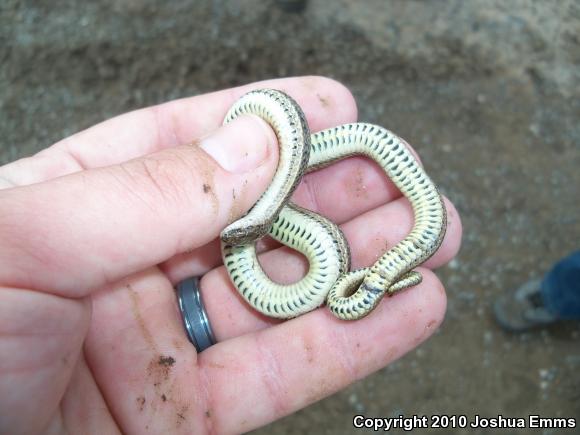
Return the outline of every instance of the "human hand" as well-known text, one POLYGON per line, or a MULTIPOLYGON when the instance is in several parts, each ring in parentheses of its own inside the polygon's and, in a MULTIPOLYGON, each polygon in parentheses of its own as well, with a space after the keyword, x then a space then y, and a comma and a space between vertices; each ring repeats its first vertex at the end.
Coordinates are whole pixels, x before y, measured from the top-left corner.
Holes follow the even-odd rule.
MULTIPOLYGON (((244 214, 268 185, 277 163, 277 147, 274 133, 259 118, 246 116, 219 128, 229 106, 252 88, 269 87, 285 91, 300 103, 313 131, 356 120, 356 106, 349 92, 336 82, 314 76, 270 81, 172 102, 119 116, 68 138, 39 153, 0 168, 0 343, 0 433, 174 433, 239 433, 263 425, 314 402, 379 369, 414 348, 433 333, 445 315, 444 287, 430 270, 449 261, 458 251, 462 227, 454 207, 446 200, 449 219, 446 237, 439 251, 421 268, 423 283, 383 301, 370 316, 355 322, 339 321, 325 307, 286 322, 267 319, 246 305, 234 290, 221 264, 218 235, 227 222, 244 214), (198 355, 186 338, 172 286, 189 276, 205 275, 200 284, 207 312, 218 343, 198 355)), ((341 224, 351 246, 354 268, 368 265, 411 230, 414 215, 407 201, 376 166, 362 158, 352 158, 306 176, 294 197, 296 202, 341 224)), ((308 266, 299 254, 266 242, 260 244, 262 264, 273 279, 286 283, 298 279, 308 266)))

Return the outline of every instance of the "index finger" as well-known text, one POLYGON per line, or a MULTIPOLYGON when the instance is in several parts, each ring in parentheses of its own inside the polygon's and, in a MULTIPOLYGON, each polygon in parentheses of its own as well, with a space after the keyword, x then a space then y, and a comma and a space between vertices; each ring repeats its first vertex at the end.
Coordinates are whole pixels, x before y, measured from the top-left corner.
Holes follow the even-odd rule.
POLYGON ((213 131, 220 126, 229 107, 242 95, 254 89, 271 87, 286 92, 298 101, 306 116, 311 130, 315 131, 356 120, 357 110, 353 97, 346 87, 331 79, 315 76, 307 76, 263 81, 225 90, 177 100, 133 111, 110 119, 62 140, 33 156, 16 161, 0 168, 1 187, 20 186, 48 180, 60 176, 86 169, 113 165, 173 146, 186 144, 213 131))

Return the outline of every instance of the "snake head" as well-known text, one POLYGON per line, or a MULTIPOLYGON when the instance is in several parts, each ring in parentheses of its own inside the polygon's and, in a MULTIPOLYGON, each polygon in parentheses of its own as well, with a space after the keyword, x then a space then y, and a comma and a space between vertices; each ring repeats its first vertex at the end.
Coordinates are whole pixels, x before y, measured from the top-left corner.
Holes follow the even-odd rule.
POLYGON ((223 242, 229 245, 242 245, 251 243, 266 235, 270 227, 271 226, 261 223, 248 223, 241 219, 226 227, 221 233, 220 237, 223 242))

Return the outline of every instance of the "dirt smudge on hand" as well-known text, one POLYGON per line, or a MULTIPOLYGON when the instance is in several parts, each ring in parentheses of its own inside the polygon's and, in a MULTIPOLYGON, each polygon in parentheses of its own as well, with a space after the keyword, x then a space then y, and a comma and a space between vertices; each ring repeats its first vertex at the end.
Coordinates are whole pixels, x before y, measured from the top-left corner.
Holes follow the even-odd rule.
POLYGON ((204 151, 199 148, 199 141, 195 140, 189 145, 193 147, 197 150, 195 162, 197 172, 202 181, 202 189, 204 193, 208 195, 210 200, 213 216, 216 217, 219 211, 219 200, 217 194, 215 193, 214 180, 216 162, 204 151))
POLYGON ((157 347, 155 342, 151 333, 147 327, 143 318, 139 305, 139 298, 138 294, 130 285, 126 285, 129 295, 131 299, 131 307, 133 316, 144 339, 149 348, 157 353, 157 347))
POLYGON ((156 387, 160 386, 164 382, 169 380, 171 370, 176 361, 172 356, 162 355, 156 355, 150 362, 147 368, 147 374, 149 378, 153 380, 153 385, 156 387))
POLYGON ((311 364, 314 362, 315 358, 315 354, 314 350, 313 345, 309 343, 305 343, 304 349, 305 351, 307 363, 311 364))
POLYGON ((151 408, 155 411, 158 407, 160 405, 167 403, 177 406, 177 405, 172 397, 174 393, 175 380, 173 379, 172 372, 177 361, 173 356, 165 354, 156 354, 150 361, 147 367, 147 376, 148 382, 152 385, 155 392, 155 399, 151 404, 151 408))
POLYGON ((176 427, 180 427, 187 419, 187 412, 189 409, 189 405, 185 405, 180 408, 176 414, 176 419, 175 423, 176 427))
POLYGON ((243 204, 247 189, 248 180, 246 179, 243 184, 239 192, 232 188, 232 204, 229 211, 227 223, 229 224, 233 222, 240 218, 243 214, 243 204))
POLYGON ((164 366, 168 366, 170 367, 174 365, 175 363, 175 359, 171 356, 164 356, 162 355, 159 357, 158 364, 164 366))
POLYGON ((146 402, 146 398, 144 396, 140 396, 136 398, 136 401, 138 406, 139 412, 142 412, 144 410, 146 402))
POLYGON ((354 175, 348 182, 349 191, 351 191, 356 198, 361 198, 365 199, 368 198, 367 186, 364 181, 363 169, 360 166, 356 168, 354 175))
POLYGON ((329 97, 320 95, 321 94, 317 94, 317 97, 319 101, 321 104, 321 106, 327 109, 332 105, 329 97))

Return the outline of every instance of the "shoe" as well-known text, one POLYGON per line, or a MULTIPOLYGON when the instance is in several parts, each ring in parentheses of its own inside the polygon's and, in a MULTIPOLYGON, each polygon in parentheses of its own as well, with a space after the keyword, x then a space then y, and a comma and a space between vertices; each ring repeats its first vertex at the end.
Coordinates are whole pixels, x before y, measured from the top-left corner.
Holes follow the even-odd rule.
POLYGON ((541 289, 541 280, 537 279, 527 282, 513 292, 507 292, 498 297, 494 304, 494 312, 496 320, 501 327, 506 330, 512 332, 521 332, 550 324, 558 320, 558 317, 548 311, 543 302, 540 291, 541 289))

